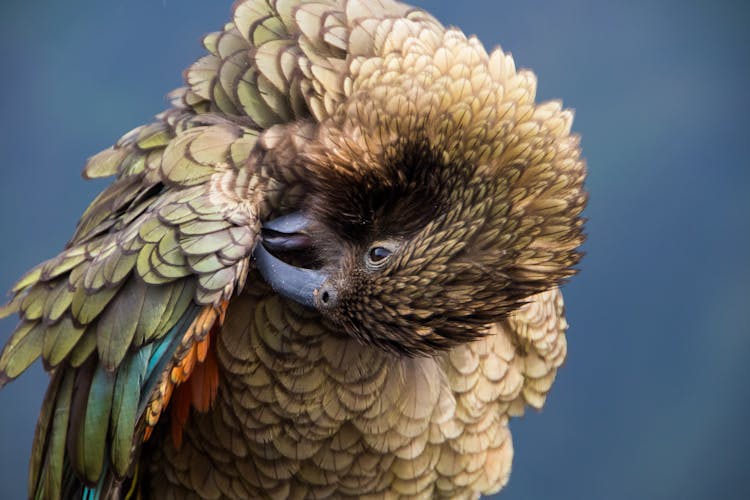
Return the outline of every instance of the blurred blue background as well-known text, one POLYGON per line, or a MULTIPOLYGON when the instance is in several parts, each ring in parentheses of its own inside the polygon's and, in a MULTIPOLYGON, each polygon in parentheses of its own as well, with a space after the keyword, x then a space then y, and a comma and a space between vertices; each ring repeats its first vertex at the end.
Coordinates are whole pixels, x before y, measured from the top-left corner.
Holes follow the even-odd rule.
MULTIPOLYGON (((567 2, 472 0, 414 1, 444 21, 478 35, 488 48, 499 44, 514 55, 518 66, 532 68, 539 77, 539 100, 561 97, 576 113, 575 130, 581 134, 589 168, 588 240, 581 273, 566 289, 569 320, 569 355, 544 410, 512 423, 516 453, 511 481, 500 497, 508 499, 750 499, 750 393, 748 367, 750 348, 750 175, 749 155, 750 14, 742 2, 572 0, 567 2)), ((231 3, 190 0, 69 0, 4 0, 0 8, 0 162, 0 289, 8 289, 24 270, 62 249, 79 215, 106 183, 81 181, 79 174, 85 159, 167 106, 163 95, 181 83, 181 71, 202 53, 199 36, 223 25, 231 3)), ((38 365, 0 393, 0 498, 24 498, 28 453, 47 376, 38 365)), ((15 320, 0 322, 0 341, 5 342, 15 320)))

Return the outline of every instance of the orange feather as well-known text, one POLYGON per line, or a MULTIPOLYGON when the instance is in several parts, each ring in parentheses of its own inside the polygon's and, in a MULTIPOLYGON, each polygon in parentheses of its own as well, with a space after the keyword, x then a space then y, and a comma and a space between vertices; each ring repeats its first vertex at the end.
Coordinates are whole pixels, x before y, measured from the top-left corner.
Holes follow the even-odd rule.
POLYGON ((175 448, 181 448, 183 429, 189 417, 191 406, 201 413, 210 409, 216 396, 219 383, 219 371, 215 348, 215 339, 219 332, 229 303, 225 300, 217 309, 209 305, 203 309, 187 329, 183 337, 183 345, 189 346, 175 362, 160 392, 162 397, 151 402, 147 410, 149 417, 144 433, 144 441, 149 439, 162 413, 170 406, 171 423, 170 432, 175 448), (170 397, 174 396, 170 405, 170 397))

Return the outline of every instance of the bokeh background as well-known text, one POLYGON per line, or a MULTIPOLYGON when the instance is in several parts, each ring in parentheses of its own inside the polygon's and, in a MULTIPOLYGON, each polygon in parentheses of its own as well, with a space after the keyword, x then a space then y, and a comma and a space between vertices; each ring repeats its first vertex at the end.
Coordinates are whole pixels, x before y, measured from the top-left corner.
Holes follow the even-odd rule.
MULTIPOLYGON (((744 2, 568 0, 563 2, 475 0, 413 1, 446 22, 478 35, 488 48, 500 44, 514 55, 518 66, 533 68, 539 78, 538 99, 560 98, 576 111, 575 130, 581 134, 589 168, 588 240, 581 274, 565 289, 569 319, 569 355, 543 411, 512 423, 516 453, 511 482, 500 496, 507 499, 750 499, 750 379, 750 200, 749 129, 750 16, 744 2)), ((169 0, 34 0, 2 0, 0 16, 0 289, 8 289, 24 270, 62 249, 80 214, 106 182, 83 182, 78 175, 86 159, 167 106, 163 95, 181 83, 181 70, 201 54, 199 36, 221 26, 228 16, 231 1, 169 0)), ((25 498, 26 468, 35 421, 47 378, 38 365, 0 392, 0 498, 25 498)), ((15 319, 0 322, 0 341, 6 341, 15 319)))

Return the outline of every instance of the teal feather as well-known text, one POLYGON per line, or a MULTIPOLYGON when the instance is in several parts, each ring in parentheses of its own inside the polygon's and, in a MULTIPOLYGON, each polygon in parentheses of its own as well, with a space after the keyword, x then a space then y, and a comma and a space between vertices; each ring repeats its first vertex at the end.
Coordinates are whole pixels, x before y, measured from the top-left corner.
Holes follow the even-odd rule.
POLYGON ((120 478, 126 475, 131 464, 131 453, 135 431, 141 392, 146 377, 149 358, 153 349, 152 345, 142 346, 137 352, 128 353, 117 372, 111 417, 111 443, 110 456, 115 474, 120 478))
POLYGON ((78 424, 78 428, 73 437, 75 444, 71 451, 73 463, 77 471, 81 474, 84 481, 89 484, 96 484, 103 469, 107 444, 107 433, 109 426, 115 378, 115 374, 107 371, 103 366, 99 365, 95 369, 84 405, 82 419, 78 424))
MULTIPOLYGON (((164 371, 168 369, 175 353, 180 348, 185 332, 198 314, 202 307, 189 300, 183 305, 181 292, 177 297, 175 307, 159 320, 159 327, 149 327, 151 342, 126 350, 114 370, 107 370, 108 365, 94 352, 73 371, 67 366, 60 366, 54 374, 42 410, 33 449, 29 480, 30 497, 40 499, 55 498, 96 500, 111 497, 119 491, 122 481, 132 470, 132 461, 138 454, 143 423, 141 418, 164 371)), ((118 361, 118 348, 111 351, 113 355, 109 362, 118 361)), ((113 321, 107 329, 113 333, 117 322, 113 321)))
POLYGON ((180 344, 184 333, 200 311, 200 307, 193 303, 187 309, 183 315, 164 337, 154 344, 155 347, 150 357, 147 370, 146 381, 141 391, 141 399, 138 414, 142 415, 148 403, 162 372, 165 370, 175 351, 180 344))
MULTIPOLYGON (((146 376, 147 379, 151 379, 157 367, 164 358, 165 360, 165 354, 172 351, 171 347, 173 347, 174 339, 173 332, 170 332, 152 344, 150 344, 153 348, 148 362, 146 376)), ((181 325, 177 324, 173 329, 177 328, 181 325)))
POLYGON ((137 422, 144 412, 162 372, 166 369, 181 341, 184 333, 200 311, 199 305, 191 304, 182 316, 163 337, 154 342, 140 347, 137 352, 128 353, 115 374, 106 371, 102 366, 98 366, 92 380, 86 407, 86 422, 82 430, 78 432, 79 440, 89 433, 91 441, 85 440, 77 445, 91 445, 90 449, 71 452, 72 458, 88 468, 76 468, 84 473, 89 485, 82 490, 82 499, 95 500, 107 498, 113 486, 112 475, 122 478, 129 472, 134 434, 139 427, 137 422), (113 470, 109 471, 104 456, 106 449, 106 431, 110 422, 111 449, 109 449, 113 470), (104 420, 99 426, 88 426, 88 417, 106 409, 104 420), (93 466, 94 457, 101 456, 99 471, 93 466), (103 439, 99 439, 101 432, 105 432, 103 439), (91 476, 96 471, 97 476, 91 476))
POLYGON ((101 500, 102 496, 102 492, 105 488, 106 480, 106 474, 101 474, 98 483, 95 487, 84 486, 81 496, 81 500, 101 500))

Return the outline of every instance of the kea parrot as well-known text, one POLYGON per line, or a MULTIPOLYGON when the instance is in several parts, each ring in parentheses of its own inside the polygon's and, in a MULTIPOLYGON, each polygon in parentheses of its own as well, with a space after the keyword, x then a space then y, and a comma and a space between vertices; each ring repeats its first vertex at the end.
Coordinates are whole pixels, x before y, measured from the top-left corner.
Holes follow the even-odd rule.
POLYGON ((28 481, 29 498, 472 498, 499 491, 509 480, 513 451, 508 419, 541 406, 566 355, 566 323, 560 285, 575 274, 584 237, 585 167, 578 136, 571 133, 573 114, 557 101, 535 103, 536 79, 499 48, 488 53, 477 39, 442 25, 427 12, 392 0, 238 0, 224 29, 204 37, 207 54, 185 70, 185 86, 170 93, 170 108, 87 161, 85 178, 113 177, 111 184, 87 208, 65 250, 22 276, 0 314, 21 318, 0 356, 0 386, 12 380, 39 357, 51 376, 36 428, 28 481))

